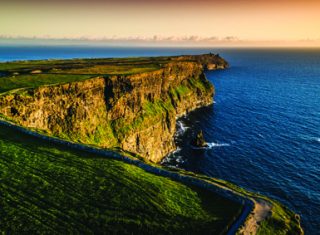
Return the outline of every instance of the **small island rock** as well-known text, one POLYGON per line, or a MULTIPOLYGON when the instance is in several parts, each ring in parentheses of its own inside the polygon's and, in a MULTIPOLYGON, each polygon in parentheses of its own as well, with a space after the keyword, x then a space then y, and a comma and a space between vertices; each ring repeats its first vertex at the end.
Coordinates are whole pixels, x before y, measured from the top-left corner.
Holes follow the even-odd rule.
POLYGON ((208 145, 204 138, 202 130, 196 135, 196 136, 194 140, 193 140, 191 144, 196 147, 208 147, 208 145))

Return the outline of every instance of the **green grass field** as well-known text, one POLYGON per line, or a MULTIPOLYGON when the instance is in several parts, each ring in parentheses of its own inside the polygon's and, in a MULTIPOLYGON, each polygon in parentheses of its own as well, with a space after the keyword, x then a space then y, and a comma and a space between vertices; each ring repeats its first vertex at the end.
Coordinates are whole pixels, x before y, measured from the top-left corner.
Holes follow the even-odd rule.
POLYGON ((9 76, 0 78, 0 93, 20 88, 34 88, 39 87, 43 85, 47 85, 63 83, 69 82, 85 80, 93 76, 89 75, 74 75, 72 74, 68 75, 62 74, 64 75, 58 74, 31 74, 33 75, 29 75, 9 76))
POLYGON ((137 167, 115 160, 99 157, 86 153, 69 150, 17 132, 7 127, 0 126, 0 231, 11 234, 30 233, 46 234, 85 233, 116 233, 183 234, 190 233, 205 234, 219 234, 241 210, 241 206, 209 192, 196 188, 192 188, 169 179, 148 173, 137 167))
POLYGON ((114 75, 126 75, 153 71, 160 68, 171 59, 168 57, 157 57, 155 58, 130 58, 108 59, 85 59, 34 61, 23 61, 0 63, 0 93, 19 88, 34 88, 43 85, 47 85, 65 83, 83 80, 92 77, 114 75))

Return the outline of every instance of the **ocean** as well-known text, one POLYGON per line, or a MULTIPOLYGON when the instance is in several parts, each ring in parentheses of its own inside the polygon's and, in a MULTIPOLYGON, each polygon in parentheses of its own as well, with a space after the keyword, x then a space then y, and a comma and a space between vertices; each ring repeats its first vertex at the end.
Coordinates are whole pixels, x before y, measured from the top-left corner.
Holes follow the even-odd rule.
POLYGON ((206 72, 206 76, 215 86, 214 104, 207 107, 201 108, 178 120, 178 130, 176 138, 178 150, 166 158, 163 164, 181 168, 230 181, 247 189, 264 194, 281 202, 297 213, 301 215, 303 228, 307 234, 320 234, 320 53, 320 49, 261 49, 183 48, 144 48, 84 46, 15 46, 1 45, 0 50, 0 61, 35 59, 98 57, 152 56, 169 55, 194 54, 213 52, 218 53, 230 63, 230 68, 226 70, 212 71, 206 72), (195 149, 191 147, 190 141, 199 130, 203 131, 206 140, 210 146, 204 149, 195 149))

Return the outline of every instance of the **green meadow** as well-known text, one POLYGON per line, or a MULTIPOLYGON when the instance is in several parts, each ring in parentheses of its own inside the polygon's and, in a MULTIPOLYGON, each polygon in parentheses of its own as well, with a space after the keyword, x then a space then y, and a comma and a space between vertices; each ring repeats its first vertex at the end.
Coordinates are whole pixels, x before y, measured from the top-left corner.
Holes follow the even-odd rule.
POLYGON ((159 69, 171 59, 168 57, 157 57, 155 58, 130 58, 108 59, 84 59, 35 61, 21 61, 0 63, 0 93, 19 88, 35 88, 44 85, 48 85, 65 83, 84 80, 93 77, 99 76, 122 75, 127 75, 153 71, 159 69))
POLYGON ((86 234, 115 233, 126 234, 130 233, 169 234, 218 234, 222 231, 226 231, 229 224, 241 211, 240 205, 198 188, 187 186, 164 177, 152 175, 137 167, 115 160, 69 149, 28 136, 4 126, 0 126, 0 231, 10 234, 32 233, 41 234, 63 234, 77 233, 86 234))

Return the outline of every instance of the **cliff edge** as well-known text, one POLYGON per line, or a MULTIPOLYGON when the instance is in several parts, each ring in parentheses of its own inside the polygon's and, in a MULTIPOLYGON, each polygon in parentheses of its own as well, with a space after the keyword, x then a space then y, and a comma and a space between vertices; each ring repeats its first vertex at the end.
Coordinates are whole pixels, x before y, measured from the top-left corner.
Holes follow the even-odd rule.
POLYGON ((173 136, 176 130, 176 118, 195 109, 213 103, 214 86, 205 78, 204 69, 222 69, 229 66, 219 55, 209 54, 205 55, 169 57, 165 59, 149 58, 153 64, 157 63, 157 68, 150 71, 127 74, 98 74, 88 79, 61 84, 45 85, 34 88, 22 88, 5 93, 0 96, 0 114, 22 126, 34 129, 61 138, 81 143, 107 148, 119 148, 139 155, 153 162, 160 162, 165 156, 176 148, 173 136))

